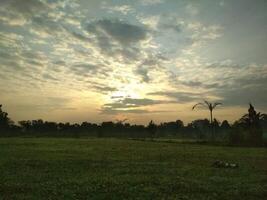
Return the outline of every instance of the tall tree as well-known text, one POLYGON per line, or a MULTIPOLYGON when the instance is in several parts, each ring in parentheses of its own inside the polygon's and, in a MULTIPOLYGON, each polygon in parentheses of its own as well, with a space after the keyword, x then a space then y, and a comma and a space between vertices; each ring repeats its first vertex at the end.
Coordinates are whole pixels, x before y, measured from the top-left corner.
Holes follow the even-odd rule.
POLYGON ((156 124, 152 121, 154 120, 151 120, 148 125, 147 128, 148 131, 150 135, 151 139, 151 140, 155 137, 157 128, 156 124))
POLYGON ((205 100, 203 102, 195 104, 192 108, 193 111, 196 107, 201 106, 207 108, 210 112, 210 124, 212 127, 212 139, 214 139, 214 135, 213 120, 213 111, 218 105, 222 105, 222 103, 218 102, 212 103, 205 100))
POLYGON ((13 123, 8 116, 8 113, 3 111, 2 110, 2 105, 0 105, 0 129, 5 130, 6 130, 11 127, 9 126, 13 124, 13 123))
POLYGON ((249 105, 248 114, 245 114, 239 121, 243 124, 244 124, 247 129, 248 127, 249 133, 249 142, 253 145, 261 145, 263 137, 263 134, 261 124, 260 125, 261 119, 262 119, 266 116, 265 115, 260 113, 261 112, 256 112, 256 111, 251 103, 249 105))

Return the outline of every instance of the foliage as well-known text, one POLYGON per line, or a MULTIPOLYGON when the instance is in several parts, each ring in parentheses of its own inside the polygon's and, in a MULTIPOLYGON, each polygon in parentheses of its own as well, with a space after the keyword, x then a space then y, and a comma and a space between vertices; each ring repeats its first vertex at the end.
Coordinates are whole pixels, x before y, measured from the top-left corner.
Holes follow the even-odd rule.
POLYGON ((210 123, 211 127, 210 125, 211 133, 211 139, 214 140, 215 138, 215 129, 214 124, 215 126, 214 122, 215 123, 213 119, 213 111, 218 105, 222 105, 222 103, 217 102, 213 103, 209 102, 205 100, 204 99, 204 103, 198 103, 193 106, 192 109, 193 111, 196 107, 200 106, 204 106, 202 107, 208 108, 208 109, 210 112, 210 123))
POLYGON ((147 128, 150 138, 153 139, 154 138, 156 134, 157 128, 156 124, 151 120, 148 125, 147 128))
POLYGON ((13 120, 12 122, 8 116, 8 113, 3 111, 2 109, 2 105, 0 105, 0 130, 4 131, 8 131, 11 127, 13 124, 13 120))
POLYGON ((257 145, 262 145, 263 141, 263 136, 262 127, 261 123, 264 121, 266 116, 256 112, 252 104, 249 104, 249 106, 248 113, 242 116, 239 120, 234 123, 232 134, 230 140, 233 144, 237 144, 236 143, 240 144, 244 143, 248 145, 259 146, 257 145))
POLYGON ((210 112, 210 122, 212 125, 213 121, 213 111, 218 105, 222 105, 222 103, 217 102, 213 103, 209 102, 205 100, 204 99, 204 103, 199 103, 195 104, 192 108, 193 111, 196 107, 201 106, 208 108, 208 109, 210 112))
MULTIPOLYGON (((245 115, 231 126, 226 119, 221 123, 216 119, 214 117, 212 125, 208 119, 197 119, 191 122, 186 125, 179 119, 175 121, 163 122, 158 125, 152 121, 146 126, 127 123, 127 119, 103 122, 99 124, 87 122, 82 122, 81 124, 75 123, 74 124, 68 123, 61 123, 45 121, 41 119, 33 120, 27 120, 19 121, 18 125, 14 125, 12 121, 8 118, 8 114, 0 109, 1 117, 0 136, 30 136, 43 137, 47 136, 56 137, 75 137, 77 138, 86 136, 87 137, 110 137, 133 138, 149 138, 153 139, 157 137, 165 137, 191 139, 204 140, 206 141, 212 138, 214 142, 218 141, 223 143, 227 140, 232 144, 245 145, 260 145, 262 142, 262 132, 259 131, 261 126, 267 140, 267 115, 258 113, 253 114, 255 111, 251 111, 252 114, 245 115), (213 126, 213 132, 210 131, 213 126)), ((208 104, 215 108, 218 103, 216 104, 208 104)))

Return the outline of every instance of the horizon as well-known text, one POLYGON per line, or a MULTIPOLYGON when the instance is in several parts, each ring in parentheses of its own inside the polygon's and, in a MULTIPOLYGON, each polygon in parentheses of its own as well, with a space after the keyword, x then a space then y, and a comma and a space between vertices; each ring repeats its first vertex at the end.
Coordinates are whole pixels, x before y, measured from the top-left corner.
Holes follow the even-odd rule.
MULTIPOLYGON (((206 120, 210 121, 209 117, 207 115, 205 118, 205 116, 202 118, 197 118, 193 119, 190 121, 184 121, 183 119, 179 118, 171 120, 163 121, 155 121, 151 119, 147 119, 148 121, 143 123, 139 123, 129 122, 129 118, 114 119, 103 121, 78 121, 74 122, 64 121, 56 121, 46 120, 41 118, 31 119, 25 119, 17 121, 13 121, 12 118, 10 119, 15 125, 19 125, 21 121, 30 121, 41 120, 44 122, 54 122, 58 124, 60 123, 67 124, 65 123, 76 124, 80 124, 80 125, 85 122, 88 123, 100 125, 104 122, 111 122, 115 124, 120 122, 124 124, 136 125, 140 125, 147 126, 152 120, 154 124, 158 125, 171 122, 182 121, 184 126, 186 127, 187 126, 193 122, 199 120, 206 120)), ((246 114, 244 113, 243 115, 238 118, 231 121, 226 119, 223 119, 219 120, 218 118, 214 117, 213 116, 213 120, 215 120, 221 125, 223 121, 227 121, 230 125, 232 125, 239 120, 246 114)), ((204 110, 204 108, 209 116, 211 114, 207 112, 210 112, 207 107, 200 107, 200 109, 204 110)), ((5 109, 1 109, 1 110, 9 115, 9 114, 5 109)), ((259 113, 267 115, 266 114, 266 113, 259 112, 259 113)))
POLYGON ((9 117, 16 122, 23 120, 42 119, 46 121, 80 123, 85 121, 95 123, 127 118, 129 123, 146 125, 151 119, 156 123, 181 120, 186 124, 197 119, 209 118, 209 112, 205 109, 192 110, 193 105, 204 100, 223 103, 214 110, 214 117, 220 121, 227 120, 232 123, 246 113, 250 102, 254 105, 257 112, 267 113, 267 25, 267 1, 261 0, 252 1, 246 0, 231 1, 227 0, 206 1, 162 0, 115 1, 79 0, 29 0, 25 1, 15 0, 0 1, 0 104, 3 104, 3 110, 9 113, 9 117))

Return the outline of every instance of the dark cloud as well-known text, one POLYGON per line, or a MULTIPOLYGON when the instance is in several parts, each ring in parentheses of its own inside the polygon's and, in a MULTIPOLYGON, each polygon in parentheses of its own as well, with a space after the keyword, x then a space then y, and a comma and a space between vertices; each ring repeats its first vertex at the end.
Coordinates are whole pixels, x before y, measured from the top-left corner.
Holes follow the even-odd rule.
POLYGON ((5 67, 7 71, 12 72, 14 72, 14 70, 17 71, 22 71, 24 70, 23 66, 19 63, 19 60, 14 60, 5 59, 1 60, 1 67, 3 66, 5 67))
POLYGON ((85 63, 76 63, 78 64, 73 64, 73 65, 68 67, 69 71, 76 74, 76 75, 86 77, 91 77, 97 75, 99 76, 97 77, 104 77, 108 76, 108 71, 109 73, 112 69, 107 67, 103 64, 99 64, 85 63))
POLYGON ((131 108, 136 107, 147 106, 159 104, 173 103, 173 101, 171 101, 156 100, 145 98, 141 99, 125 98, 124 99, 116 101, 115 103, 109 103, 104 105, 104 107, 121 108, 131 108))
POLYGON ((205 66, 205 68, 212 69, 219 69, 217 68, 223 69, 227 68, 234 69, 239 69, 243 67, 245 67, 240 65, 239 65, 231 63, 232 62, 226 63, 228 62, 222 62, 220 63, 216 62, 218 63, 213 63, 209 65, 205 66))
POLYGON ((103 93, 116 91, 118 89, 114 87, 104 86, 94 85, 96 86, 93 86, 94 89, 99 92, 103 93))
POLYGON ((103 94, 108 94, 109 92, 113 92, 119 90, 115 87, 113 87, 106 84, 94 81, 88 80, 87 82, 89 90, 90 89, 91 89, 96 92, 103 94))
POLYGON ((110 107, 104 107, 100 110, 101 112, 101 114, 108 114, 113 115, 111 114, 125 113, 140 114, 144 114, 151 113, 147 110, 143 109, 130 109, 130 110, 114 109, 110 107))
POLYGON ((49 74, 46 73, 42 75, 43 78, 47 80, 54 81, 58 81, 58 79, 53 76, 49 74))
MULTIPOLYGON (((26 30, 38 37, 45 38, 49 36, 53 37, 58 36, 62 36, 62 32, 63 33, 69 32, 67 31, 65 26, 69 25, 70 21, 73 17, 73 20, 77 20, 72 13, 65 12, 61 9, 65 7, 63 1, 54 1, 46 0, 48 1, 34 0, 2 0, 0 3, 0 22, 3 21, 3 23, 8 25, 25 26, 29 25, 26 30)), ((70 10, 75 3, 67 5, 70 10)))
POLYGON ((143 66, 138 66, 136 70, 134 72, 139 75, 141 76, 143 82, 149 82, 150 80, 150 79, 148 75, 148 69, 143 66))
POLYGON ((80 33, 71 31, 69 32, 76 38, 82 41, 87 42, 91 42, 92 40, 80 33))
MULTIPOLYGON (((41 35, 43 34, 50 35, 54 37, 56 36, 60 36, 62 33, 66 32, 66 31, 60 23, 53 18, 49 17, 45 15, 41 15, 43 16, 38 16, 32 17, 32 27, 35 32, 41 35)), ((43 37, 42 35, 41 37, 43 37)))
POLYGON ((163 56, 159 55, 154 55, 156 56, 151 56, 151 58, 149 59, 147 59, 139 65, 133 71, 133 72, 141 77, 142 81, 147 83, 150 82, 151 78, 149 76, 149 71, 157 69, 159 64, 161 64, 162 60, 166 60, 165 59, 163 56))
MULTIPOLYGON (((117 100, 113 103, 108 103, 103 105, 102 110, 101 108, 102 113, 108 113, 112 114, 119 113, 145 113, 152 112, 145 109, 136 109, 139 107, 149 106, 154 105, 163 104, 176 103, 173 101, 155 100, 146 98, 140 99, 129 98, 125 98, 123 99, 119 99, 117 100)), ((162 112, 160 111, 152 111, 155 112, 162 112)))
POLYGON ((21 13, 26 16, 32 15, 33 14, 37 14, 41 12, 41 11, 45 11, 47 8, 47 7, 43 2, 36 0, 25 0, 27 1, 21 0, 1 0, 0 5, 5 7, 6 6, 10 8, 15 10, 17 12, 21 13))
POLYGON ((0 21, 4 22, 3 23, 3 24, 10 25, 23 26, 23 25, 31 23, 33 17, 35 16, 39 16, 43 14, 47 14, 51 8, 50 8, 48 4, 43 1, 35 0, 25 0, 27 1, 21 0, 1 0, 0 3, 0 21))
POLYGON ((217 88, 221 87, 221 84, 217 83, 206 83, 199 81, 181 81, 180 83, 183 85, 191 87, 202 88, 210 89, 217 88))
MULTIPOLYGON (((95 34, 97 46, 101 49, 102 52, 109 56, 118 56, 118 55, 122 56, 125 61, 130 60, 137 60, 140 55, 140 50, 138 47, 139 42, 147 38, 148 31, 144 27, 133 25, 123 21, 117 20, 102 19, 102 20, 93 21, 87 24, 85 28, 89 34, 95 34)), ((83 40, 85 39, 81 38, 83 40)), ((82 36, 77 36, 80 37, 82 36)))
MULTIPOLYGON (((112 21, 107 19, 102 19, 104 20, 100 20, 93 22, 91 22, 87 27, 87 31, 90 32, 94 33, 97 35, 102 35, 106 34, 112 38, 113 39, 119 42, 123 46, 138 42, 145 39, 147 33, 145 29, 139 26, 129 24, 125 22, 117 20, 112 21)), ((104 38, 100 37, 99 40, 100 40, 104 38)))
POLYGON ((218 89, 213 92, 218 96, 223 99, 224 103, 229 106, 245 106, 250 102, 262 108, 266 108, 267 106, 267 87, 266 89, 267 81, 267 77, 257 77, 259 78, 253 77, 255 78, 249 77, 245 77, 234 80, 232 84, 226 86, 218 89))
POLYGON ((180 33, 182 30, 182 26, 179 24, 174 24, 164 23, 159 25, 159 29, 163 30, 168 29, 174 30, 175 32, 180 33))
POLYGON ((199 93, 182 92, 174 92, 166 91, 168 92, 163 91, 162 92, 158 92, 148 93, 148 95, 160 96, 164 96, 170 98, 176 99, 176 103, 183 103, 192 102, 194 101, 203 99, 203 98, 205 94, 199 93))
POLYGON ((129 109, 125 110, 121 109, 114 109, 109 107, 105 107, 101 109, 101 114, 111 114, 109 115, 125 113, 132 114, 153 114, 158 113, 173 112, 171 111, 163 110, 149 111, 151 110, 141 109, 129 109))

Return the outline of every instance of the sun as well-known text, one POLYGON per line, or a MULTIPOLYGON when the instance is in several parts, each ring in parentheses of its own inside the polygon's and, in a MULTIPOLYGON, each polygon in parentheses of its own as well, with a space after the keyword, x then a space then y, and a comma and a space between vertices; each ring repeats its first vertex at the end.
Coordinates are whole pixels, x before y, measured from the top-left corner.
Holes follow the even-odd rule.
POLYGON ((141 95, 136 91, 126 87, 114 92, 111 94, 111 98, 119 98, 123 99, 126 98, 130 98, 137 99, 141 97, 141 95))

